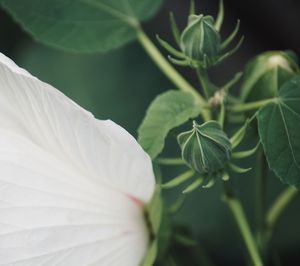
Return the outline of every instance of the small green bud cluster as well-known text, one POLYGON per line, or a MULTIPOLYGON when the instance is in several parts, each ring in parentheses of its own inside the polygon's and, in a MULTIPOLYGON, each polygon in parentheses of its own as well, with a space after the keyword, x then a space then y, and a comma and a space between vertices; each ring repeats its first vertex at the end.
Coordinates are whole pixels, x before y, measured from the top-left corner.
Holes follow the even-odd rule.
POLYGON ((214 25, 214 21, 213 17, 209 16, 199 15, 190 15, 188 25, 184 30, 181 35, 180 41, 180 45, 181 49, 185 55, 194 60, 202 62, 213 62, 217 60, 220 53, 221 47, 221 38, 219 32, 215 29, 214 25))
POLYGON ((227 51, 227 48, 235 38, 239 29, 239 20, 236 26, 232 33, 222 42, 220 31, 223 20, 223 16, 224 12, 223 7, 223 1, 221 0, 220 3, 220 10, 216 20, 211 16, 202 14, 198 15, 194 14, 194 9, 188 17, 188 22, 186 28, 180 33, 173 15, 171 15, 171 23, 173 34, 180 51, 174 48, 165 41, 158 37, 157 36, 159 42, 170 54, 169 59, 172 63, 183 66, 189 66, 195 68, 208 68, 217 64, 218 64, 230 56, 237 51, 243 40, 243 36, 236 46, 231 50, 227 51))
POLYGON ((246 158, 252 156, 257 150, 259 146, 259 143, 254 147, 249 150, 243 151, 235 151, 244 138, 246 130, 251 120, 247 120, 245 124, 229 139, 227 135, 217 121, 212 120, 199 125, 194 120, 193 127, 191 130, 181 133, 177 137, 177 139, 181 149, 181 154, 182 158, 190 168, 200 174, 200 180, 206 180, 206 185, 202 186, 207 188, 212 186, 217 180, 221 179, 226 182, 229 179, 228 170, 239 174, 247 172, 251 170, 251 168, 242 168, 231 161, 246 158))
POLYGON ((209 121, 201 125, 199 125, 194 121, 192 130, 187 131, 182 133, 178 135, 177 139, 179 144, 181 148, 182 156, 183 160, 193 169, 205 177, 214 178, 215 175, 220 173, 223 169, 226 164, 231 158, 231 143, 225 132, 222 129, 220 125, 217 121, 209 121))

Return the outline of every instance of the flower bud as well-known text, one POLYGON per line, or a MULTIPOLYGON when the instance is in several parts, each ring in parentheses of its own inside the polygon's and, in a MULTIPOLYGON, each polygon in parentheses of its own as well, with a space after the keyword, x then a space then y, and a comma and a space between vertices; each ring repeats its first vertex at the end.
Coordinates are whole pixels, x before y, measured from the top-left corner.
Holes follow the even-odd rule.
POLYGON ((179 144, 181 148, 183 161, 184 159, 190 167, 195 170, 201 174, 211 174, 221 170, 230 159, 231 157, 231 144, 226 134, 222 129, 219 123, 215 121, 209 121, 201 125, 199 125, 194 122, 192 130, 179 134, 177 138, 179 144))
POLYGON ((220 50, 220 46, 221 40, 220 36, 218 32, 214 26, 214 21, 213 17, 209 16, 199 15, 190 15, 188 25, 184 30, 181 35, 180 44, 182 50, 184 54, 194 60, 201 61, 207 60, 208 62, 213 61, 218 57, 220 50))
POLYGON ((244 77, 244 79, 241 90, 241 99, 247 102, 250 101, 256 101, 260 100, 274 97, 283 83, 284 83, 290 79, 295 75, 298 70, 298 67, 296 61, 292 52, 274 51, 269 51, 261 54, 252 59, 246 66, 244 77))

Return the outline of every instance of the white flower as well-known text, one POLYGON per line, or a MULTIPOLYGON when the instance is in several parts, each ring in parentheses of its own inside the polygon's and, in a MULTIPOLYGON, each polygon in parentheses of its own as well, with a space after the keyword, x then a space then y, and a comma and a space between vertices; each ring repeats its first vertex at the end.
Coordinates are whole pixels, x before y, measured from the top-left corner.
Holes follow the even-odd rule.
POLYGON ((0 265, 13 266, 97 266, 101 265, 132 266, 139 265, 145 255, 149 242, 148 231, 143 213, 143 206, 149 202, 154 192, 155 182, 151 162, 148 156, 129 133, 111 121, 98 120, 50 85, 42 82, 14 64, 10 59, 0 53, 0 265))

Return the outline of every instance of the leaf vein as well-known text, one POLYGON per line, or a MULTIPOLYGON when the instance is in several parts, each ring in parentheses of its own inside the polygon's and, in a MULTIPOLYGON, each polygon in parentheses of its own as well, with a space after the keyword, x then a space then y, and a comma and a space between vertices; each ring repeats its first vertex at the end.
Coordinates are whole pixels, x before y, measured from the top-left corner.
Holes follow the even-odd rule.
POLYGON ((284 126, 288 141, 289 146, 292 154, 293 160, 295 163, 298 169, 300 169, 300 167, 296 159, 293 147, 290 139, 290 135, 289 134, 287 125, 285 117, 282 109, 281 104, 278 104, 279 109, 281 114, 281 116, 284 126))

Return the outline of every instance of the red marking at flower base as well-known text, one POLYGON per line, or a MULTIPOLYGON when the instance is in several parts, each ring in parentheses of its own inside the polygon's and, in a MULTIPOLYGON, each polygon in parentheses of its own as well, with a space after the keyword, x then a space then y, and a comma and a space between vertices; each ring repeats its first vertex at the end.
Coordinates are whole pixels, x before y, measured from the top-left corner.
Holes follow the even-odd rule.
POLYGON ((139 207, 143 208, 144 206, 144 202, 137 198, 131 195, 127 195, 129 194, 126 195, 139 207))

